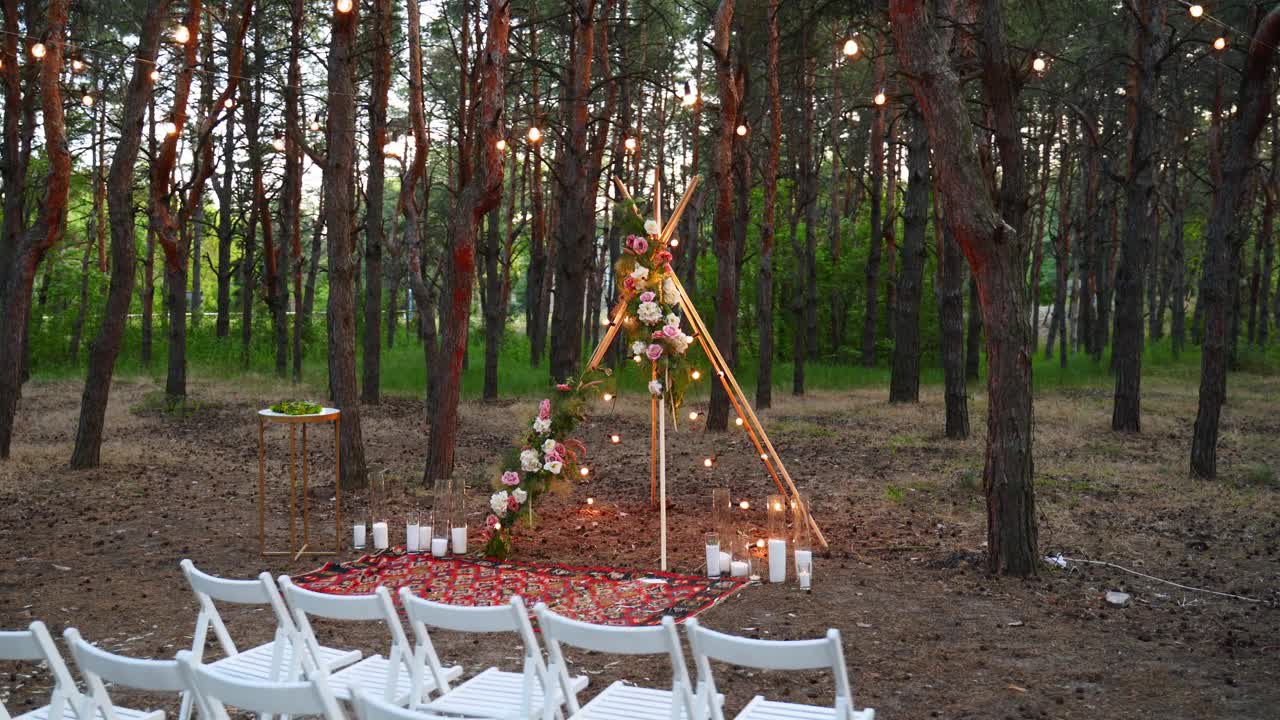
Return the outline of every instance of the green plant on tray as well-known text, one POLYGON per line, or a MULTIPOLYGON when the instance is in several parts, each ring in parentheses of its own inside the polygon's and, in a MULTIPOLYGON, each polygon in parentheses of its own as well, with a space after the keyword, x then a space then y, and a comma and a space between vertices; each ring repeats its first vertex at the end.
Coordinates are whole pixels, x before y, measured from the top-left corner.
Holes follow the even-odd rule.
POLYGON ((319 414, 322 410, 322 405, 313 402, 298 400, 284 400, 270 406, 270 410, 277 413, 293 416, 319 414))

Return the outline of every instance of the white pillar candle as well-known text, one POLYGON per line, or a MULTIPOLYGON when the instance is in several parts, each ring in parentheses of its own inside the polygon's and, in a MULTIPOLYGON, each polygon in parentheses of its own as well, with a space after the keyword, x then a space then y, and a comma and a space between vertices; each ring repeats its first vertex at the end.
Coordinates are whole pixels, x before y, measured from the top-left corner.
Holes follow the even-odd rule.
POLYGON ((465 554, 467 549, 467 528, 465 525, 461 527, 455 527, 451 529, 452 543, 452 552, 455 554, 465 554))
POLYGON ((418 552, 420 548, 419 541, 419 524, 410 522, 406 524, 406 550, 409 552, 418 552))
POLYGON ((732 577, 747 577, 749 566, 747 562, 743 561, 732 561, 731 566, 731 573, 732 577))
POLYGON ((800 570, 796 572, 799 583, 799 587, 803 589, 809 589, 811 585, 811 574, 806 570, 800 570))
POLYGON ((707 576, 711 577, 719 577, 721 570, 720 566, 722 553, 720 552, 718 543, 714 544, 709 544, 705 545, 706 551, 707 576))
POLYGON ((732 558, 729 552, 721 551, 719 553, 719 567, 722 574, 731 572, 732 563, 732 558))
POLYGON ((794 560, 797 571, 804 569, 808 574, 811 580, 813 572, 812 555, 812 550, 800 550, 798 549, 794 551, 794 560))
POLYGON ((786 541, 781 539, 769 539, 768 544, 769 581, 772 583, 779 583, 785 581, 786 571, 786 541))
POLYGON ((433 556, 438 557, 442 557, 446 555, 448 548, 448 540, 445 538, 433 538, 431 542, 431 551, 433 556))
POLYGON ((366 544, 366 538, 367 528, 365 523, 361 522, 353 524, 353 549, 363 549, 366 544))
POLYGON ((432 532, 432 526, 424 525, 419 525, 419 537, 418 546, 420 552, 429 552, 431 548, 432 532))
POLYGON ((388 526, 386 522, 375 522, 373 526, 374 549, 381 550, 387 549, 389 545, 388 526))

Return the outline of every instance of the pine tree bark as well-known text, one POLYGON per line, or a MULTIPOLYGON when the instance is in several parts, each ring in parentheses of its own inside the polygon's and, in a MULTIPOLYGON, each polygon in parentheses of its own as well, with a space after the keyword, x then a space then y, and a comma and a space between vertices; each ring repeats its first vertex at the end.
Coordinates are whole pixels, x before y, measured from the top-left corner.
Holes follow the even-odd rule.
POLYGON ((1145 276, 1153 233, 1150 215, 1154 200, 1158 107, 1159 65, 1168 43, 1164 32, 1167 4, 1160 0, 1138 0, 1133 15, 1136 25, 1130 88, 1126 96, 1129 100, 1130 134, 1128 175, 1126 184, 1125 223, 1121 261, 1116 280, 1116 335, 1114 339, 1115 388, 1112 423, 1113 431, 1139 432, 1141 428, 1141 367, 1144 331, 1142 313, 1145 276))
POLYGON ((1226 345, 1227 304, 1232 283, 1230 278, 1232 246, 1239 228, 1237 216, 1245 182, 1254 162, 1256 142, 1274 101, 1272 62, 1276 44, 1280 41, 1280 9, 1273 9, 1264 16, 1253 33, 1239 87, 1222 167, 1222 180, 1215 193, 1206 233, 1205 279, 1202 302, 1205 306, 1205 328, 1198 412, 1194 428, 1190 462, 1193 475, 1211 480, 1217 475, 1217 446, 1221 409, 1225 400, 1227 364, 1226 345))
POLYGON ((74 447, 70 462, 73 469, 98 467, 110 389, 115 363, 118 358, 131 301, 136 272, 136 246, 132 191, 135 165, 140 148, 145 113, 151 101, 154 86, 149 77, 158 51, 159 40, 171 0, 151 0, 143 21, 131 78, 125 96, 122 111, 122 132, 115 149, 107 179, 107 204, 110 222, 111 254, 111 276, 102 324, 90 350, 74 447))
POLYGON ((369 153, 366 197, 364 270, 365 274, 362 337, 362 373, 361 402, 376 405, 380 399, 380 385, 383 273, 382 253, 384 233, 385 157, 382 149, 388 140, 386 131, 388 96, 391 80, 391 30, 392 0, 374 0, 371 32, 372 48, 372 71, 369 107, 369 153))
MULTIPOLYGON (((63 238, 72 161, 67 142, 60 85, 68 10, 68 0, 50 0, 46 13, 46 28, 44 34, 47 50, 44 60, 38 63, 41 119, 49 168, 44 182, 44 191, 35 223, 16 238, 5 236, 7 265, 0 269, 4 303, 0 311, 0 459, 9 457, 18 399, 22 382, 27 324, 36 270, 44 255, 63 238)), ((16 2, 6 0, 4 7, 6 29, 16 25, 16 2)), ((6 175, 6 204, 10 193, 25 191, 25 183, 6 175)), ((6 69, 6 93, 14 93, 17 83, 16 69, 6 69)), ((6 131, 6 157, 14 158, 21 154, 15 152, 6 131)), ((9 121, 8 113, 17 97, 7 97, 6 126, 9 121)), ((35 127, 24 122, 32 133, 35 127)), ((29 83, 27 92, 35 89, 29 83)))
POLYGON ((969 438, 970 428, 967 401, 967 386, 964 357, 964 291, 965 269, 963 254, 940 210, 937 193, 934 193, 935 222, 941 226, 942 238, 942 250, 939 261, 940 265, 941 301, 939 313, 941 336, 941 358, 944 372, 945 434, 947 438, 961 440, 969 438))
POLYGON ((756 393, 756 410, 772 407, 773 362, 775 350, 774 343, 774 279, 773 256, 776 232, 776 211, 777 183, 781 144, 781 99, 779 75, 779 52, 780 44, 778 18, 780 0, 769 0, 767 67, 769 129, 768 150, 764 168, 761 236, 760 272, 758 279, 757 321, 759 332, 759 364, 756 393))
POLYGON ((920 370, 920 325, 919 320, 925 258, 925 235, 927 230, 930 187, 928 134, 918 107, 913 104, 908 110, 910 124, 907 151, 908 182, 903 211, 902 262, 895 307, 895 340, 889 399, 890 403, 915 403, 919 401, 920 370))
POLYGON ((285 90, 286 155, 285 160, 285 179, 282 191, 282 253, 287 246, 292 273, 294 312, 292 335, 292 383, 301 383, 303 359, 303 337, 306 321, 303 304, 302 271, 301 208, 302 150, 296 138, 302 132, 300 98, 302 78, 300 64, 305 7, 304 0, 290 0, 290 32, 287 83, 285 90))
MULTIPOLYGON (((875 116, 870 129, 871 160, 870 185, 870 238, 865 269, 865 297, 861 352, 861 362, 864 367, 874 367, 876 360, 876 345, 878 320, 879 278, 883 229, 882 208, 882 192, 884 172, 884 141, 886 120, 884 106, 879 106, 872 110, 875 116)), ((883 88, 885 75, 885 61, 883 55, 876 60, 876 88, 883 88)))
MULTIPOLYGON (((899 57, 921 107, 934 151, 934 162, 946 220, 969 259, 979 285, 987 337, 989 414, 984 486, 988 508, 988 570, 999 574, 1035 575, 1038 563, 1031 446, 1032 412, 1031 363, 1029 353, 1029 317, 1026 311, 1024 244, 1008 218, 1017 215, 1020 189, 1010 180, 1021 172, 1016 123, 1008 135, 1013 117, 1013 86, 992 87, 1007 82, 1008 66, 1000 67, 985 80, 988 99, 996 109, 997 138, 1004 174, 1001 196, 1004 218, 990 202, 993 195, 980 168, 976 143, 958 79, 930 23, 928 4, 922 0, 890 0, 890 17, 899 57)), ((983 66, 993 66, 992 56, 1003 63, 1003 27, 998 5, 988 2, 982 12, 987 56, 983 66)))
POLYGON ((342 487, 347 488, 363 487, 367 481, 365 456, 356 372, 355 337, 355 245, 353 231, 355 164, 355 88, 352 76, 357 60, 356 34, 360 10, 358 2, 349 13, 333 13, 328 61, 328 134, 324 168, 325 222, 329 246, 328 365, 333 400, 342 414, 340 446, 342 487))
POLYGON ((223 140, 222 181, 217 190, 219 204, 218 221, 218 262, 216 271, 217 281, 215 335, 219 338, 229 337, 230 326, 231 282, 234 271, 232 263, 233 217, 236 139, 235 107, 227 110, 227 121, 223 140))
POLYGON ((475 236, 480 220, 501 201, 504 154, 495 146, 504 133, 504 83, 511 9, 509 0, 488 0, 484 51, 478 56, 472 100, 477 109, 473 145, 461 148, 463 160, 474 156, 478 160, 473 174, 465 162, 458 177, 462 182, 450 220, 448 258, 446 269, 447 310, 443 318, 438 379, 439 391, 428 447, 425 479, 447 478, 452 475, 457 437, 458 406, 464 355, 467 347, 472 290, 475 277, 475 236))

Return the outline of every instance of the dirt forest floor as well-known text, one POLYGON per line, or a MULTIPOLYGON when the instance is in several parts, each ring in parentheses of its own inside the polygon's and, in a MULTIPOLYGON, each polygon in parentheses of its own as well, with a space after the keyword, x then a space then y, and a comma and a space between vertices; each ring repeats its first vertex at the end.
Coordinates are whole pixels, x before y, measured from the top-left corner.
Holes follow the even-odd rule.
MULTIPOLYGON (((1277 718, 1280 706, 1280 377, 1234 376, 1224 419, 1219 482, 1189 480, 1185 469, 1195 406, 1195 388, 1151 378, 1144 385, 1144 432, 1130 436, 1110 432, 1110 388, 1046 390, 1036 398, 1035 458, 1041 553, 1107 561, 1176 583, 1254 598, 1253 602, 1182 589, 1099 565, 1044 566, 1038 579, 996 579, 983 572, 985 516, 981 490, 985 402, 979 391, 970 406, 975 438, 957 443, 941 437, 941 387, 926 387, 920 406, 890 406, 882 389, 782 398, 763 420, 831 542, 830 555, 816 559, 815 588, 808 594, 791 585, 749 587, 701 616, 708 627, 761 638, 812 638, 835 626, 842 632, 858 705, 875 707, 881 718, 1277 718), (1112 609, 1102 598, 1109 589, 1132 594, 1131 606, 1112 609)), ((57 635, 70 624, 111 651, 164 658, 189 645, 196 609, 177 566, 185 556, 212 573, 248 578, 262 571, 301 573, 320 562, 262 561, 257 552, 257 408, 282 392, 271 380, 194 385, 195 410, 183 418, 160 410, 153 383, 119 383, 112 395, 102 467, 81 473, 67 470, 80 395, 78 383, 32 383, 24 391, 11 460, 0 464, 0 627, 12 630, 42 618, 57 635)), ((536 530, 521 529, 516 559, 640 568, 657 566, 657 515, 648 504, 648 402, 625 397, 612 407, 601 404, 581 432, 594 473, 569 493, 544 499, 536 530)), ((741 431, 712 436, 684 420, 670 436, 670 518, 673 570, 699 572, 711 488, 724 485, 759 508, 772 486, 741 431)), ((469 481, 476 527, 482 520, 494 464, 534 410, 533 400, 492 404, 468 403, 462 411, 459 469, 469 481)), ((420 401, 395 398, 363 409, 369 462, 403 481, 420 477, 425 432, 420 401)), ((800 702, 829 702, 829 679, 721 669, 718 678, 734 712, 756 692, 800 702)), ((596 689, 620 677, 652 685, 669 681, 661 661, 575 656, 596 689)), ((516 661, 508 640, 444 637, 436 639, 441 655, 471 669, 516 661)), ((16 715, 48 691, 44 676, 26 667, 0 663, 0 698, 16 715)), ((242 643, 269 637, 269 615, 260 610, 232 610, 225 615, 242 643)), ((385 653, 385 630, 334 626, 323 638, 385 653)), ((277 428, 268 448, 271 491, 286 487, 287 434, 277 428)), ((313 434, 312 462, 322 478, 333 465, 328 429, 313 434)), ((268 537, 287 543, 287 513, 269 516, 268 537)), ((333 481, 325 479, 313 493, 316 506, 329 507, 333 481)), ((742 520, 764 525, 754 507, 742 520)))

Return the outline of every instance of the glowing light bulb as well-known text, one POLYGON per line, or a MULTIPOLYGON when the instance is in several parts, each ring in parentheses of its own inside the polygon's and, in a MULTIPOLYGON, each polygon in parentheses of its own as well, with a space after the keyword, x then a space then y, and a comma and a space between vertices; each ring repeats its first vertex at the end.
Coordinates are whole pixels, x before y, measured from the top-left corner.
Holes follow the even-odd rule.
POLYGON ((1202 6, 1198 4, 1194 4, 1189 7, 1189 13, 1191 17, 1196 19, 1200 18, 1203 14, 1204 10, 1202 6))
POLYGON ((670 248, 671 247, 678 247, 679 243, 678 239, 674 238, 672 238, 669 243, 670 248))
POLYGON ((589 475, 590 471, 588 467, 584 466, 580 468, 579 472, 581 476, 585 477, 589 475))
POLYGON ((844 42, 843 49, 843 54, 848 57, 853 57, 858 53, 859 49, 857 42, 851 38, 844 42))
POLYGON ((94 105, 95 101, 94 97, 90 94, 86 94, 82 96, 82 104, 87 107, 91 107, 94 105))
POLYGON ((224 108, 229 110, 234 108, 235 104, 234 100, 231 98, 226 98, 223 103, 224 108))
POLYGON ((272 140, 272 147, 278 152, 282 152, 286 149, 286 145, 285 141, 283 137, 277 137, 272 140))
POLYGON ((505 139, 500 139, 495 142, 495 146, 498 151, 502 152, 506 150, 507 146, 505 139))
POLYGON ((633 356, 633 358, 634 362, 638 364, 641 363, 641 356, 637 354, 633 356))
POLYGON ((152 82, 157 82, 160 78, 160 74, 158 70, 154 69, 149 73, 149 77, 152 82))
POLYGON ((742 426, 744 423, 743 418, 739 417, 737 417, 735 421, 735 422, 737 426, 742 426))
POLYGON ((586 500, 586 504, 589 506, 594 505, 594 498, 590 497, 589 496, 586 500))
POLYGON ((743 500, 739 503, 739 507, 743 510, 747 510, 750 506, 749 501, 743 500))
POLYGON ((887 95, 882 91, 877 93, 873 100, 875 105, 879 106, 883 106, 887 101, 887 95))
POLYGON ((765 540, 763 538, 756 540, 756 547, 759 548, 764 548, 765 546, 765 540))
POLYGON ((353 4, 352 0, 336 0, 335 7, 337 12, 345 14, 351 12, 353 8, 353 4))
POLYGON ((174 41, 179 44, 185 44, 189 42, 191 38, 191 34, 189 28, 184 25, 178 25, 173 29, 172 36, 174 41))
POLYGON ((703 465, 708 468, 712 467, 714 465, 714 461, 712 457, 704 458, 703 465))
POLYGON ((528 140, 532 143, 539 143, 542 138, 542 132, 537 126, 531 126, 527 133, 528 140))
POLYGON ((72 70, 75 72, 81 72, 84 68, 84 62, 77 58, 72 60, 72 70))
POLYGON ((624 141, 624 145, 625 149, 629 152, 635 152, 637 148, 637 142, 636 138, 632 137, 627 137, 624 141))
POLYGON ((604 393, 603 398, 604 401, 607 402, 611 401, 613 399, 613 395, 609 393, 604 393))
POLYGON ((602 318, 600 324, 603 327, 607 327, 611 326, 612 322, 607 318, 602 318))
POLYGON ((619 434, 615 433, 610 436, 610 442, 613 444, 620 444, 621 438, 619 434))
POLYGON ((310 125, 310 129, 314 132, 319 132, 324 128, 319 121, 313 121, 310 125))
POLYGON ((762 461, 766 461, 768 456, 764 453, 761 453, 759 457, 762 461))
POLYGON ((689 418, 692 422, 692 420, 696 420, 699 414, 695 411, 691 411, 689 414, 689 418))
POLYGON ((691 378, 694 380, 699 380, 701 377, 701 371, 694 369, 691 374, 691 378))
POLYGON ((1032 65, 1033 70, 1038 73, 1043 73, 1047 66, 1046 62, 1042 57, 1038 57, 1033 60, 1032 65))
POLYGON ((1214 49, 1220 51, 1226 48, 1227 42, 1225 37, 1219 37, 1214 40, 1213 45, 1214 49))
POLYGON ((47 51, 46 46, 42 43, 37 42, 32 46, 30 51, 32 56, 37 59, 41 59, 45 57, 47 51))
POLYGON ((495 522, 494 526, 494 530, 500 530, 502 526, 500 522, 495 522))
POLYGON ((736 133, 739 137, 743 137, 747 135, 748 129, 745 125, 739 124, 736 129, 736 133))
POLYGON ((175 136, 178 131, 176 126, 173 122, 165 121, 157 124, 157 128, 162 136, 168 137, 175 136))

